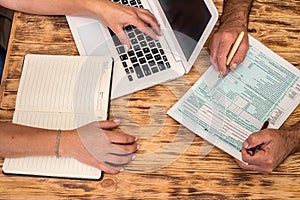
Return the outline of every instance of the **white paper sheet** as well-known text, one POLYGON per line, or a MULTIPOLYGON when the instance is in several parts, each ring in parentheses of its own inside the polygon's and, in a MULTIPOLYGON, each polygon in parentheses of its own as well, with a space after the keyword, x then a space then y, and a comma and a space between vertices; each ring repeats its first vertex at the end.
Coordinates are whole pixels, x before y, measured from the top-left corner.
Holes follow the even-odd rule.
POLYGON ((186 94, 168 111, 168 114, 193 132, 234 157, 242 161, 240 152, 243 141, 253 132, 259 131, 266 120, 270 121, 269 128, 279 128, 299 104, 300 100, 300 71, 288 62, 249 35, 250 46, 245 60, 236 70, 231 72, 221 79, 218 79, 218 72, 211 66, 186 94))

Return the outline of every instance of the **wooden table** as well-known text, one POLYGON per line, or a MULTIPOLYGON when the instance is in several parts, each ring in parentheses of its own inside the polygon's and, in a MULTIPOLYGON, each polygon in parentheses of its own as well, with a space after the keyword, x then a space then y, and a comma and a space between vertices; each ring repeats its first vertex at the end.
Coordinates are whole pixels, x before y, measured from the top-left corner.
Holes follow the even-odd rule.
MULTIPOLYGON (((216 148, 211 148, 200 137, 196 137, 186 129, 167 116, 166 112, 191 85, 196 81, 209 65, 207 45, 200 55, 192 71, 182 78, 112 101, 111 117, 123 119, 120 129, 126 133, 139 135, 141 147, 137 159, 128 167, 126 171, 117 175, 105 174, 101 181, 70 180, 66 179, 25 177, 0 175, 0 199, 98 199, 102 198, 113 199, 150 199, 154 198, 197 199, 300 199, 300 153, 291 156, 272 173, 267 175, 241 170, 231 156, 216 148), (200 156, 199 150, 210 153, 205 156, 200 156), (171 150, 176 151, 179 155, 174 154, 171 150), (158 150, 161 154, 155 154, 158 150)), ((61 16, 38 16, 15 13, 5 68, 4 76, 2 80, 0 102, 0 121, 11 121, 24 57, 27 53, 74 55, 78 55, 74 42, 65 18, 61 16)), ((250 34, 297 67, 300 68, 299 62, 300 54, 300 18, 299 13, 300 7, 299 0, 262 0, 255 1, 251 12, 249 29, 250 34)), ((299 121, 300 108, 299 105, 283 126, 287 127, 299 121)), ((222 0, 214 0, 220 14, 222 10, 222 0)), ((4 160, 0 159, 0 168, 4 160)))

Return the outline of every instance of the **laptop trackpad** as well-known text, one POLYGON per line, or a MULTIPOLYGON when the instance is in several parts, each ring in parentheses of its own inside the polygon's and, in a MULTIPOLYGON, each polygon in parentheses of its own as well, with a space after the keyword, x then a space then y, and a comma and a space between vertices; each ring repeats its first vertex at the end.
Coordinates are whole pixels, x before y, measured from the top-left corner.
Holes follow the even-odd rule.
POLYGON ((85 48, 86 55, 90 55, 97 56, 106 55, 110 54, 109 48, 108 48, 105 37, 104 36, 100 26, 98 22, 94 22, 83 26, 80 26, 78 29, 79 36, 83 45, 84 50, 85 48))

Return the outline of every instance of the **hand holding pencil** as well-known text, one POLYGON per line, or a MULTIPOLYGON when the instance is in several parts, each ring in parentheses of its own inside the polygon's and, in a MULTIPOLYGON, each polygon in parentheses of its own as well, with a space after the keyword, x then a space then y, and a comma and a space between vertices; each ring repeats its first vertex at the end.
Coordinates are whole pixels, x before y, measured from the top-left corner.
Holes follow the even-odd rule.
MULTIPOLYGON (((247 153, 251 156, 255 156, 253 155, 260 150, 261 150, 261 149, 265 144, 266 143, 261 143, 253 147, 249 148, 246 149, 247 153)), ((259 130, 263 130, 267 128, 269 124, 269 120, 265 121, 261 129, 259 130)))
POLYGON ((236 161, 241 168, 248 170, 256 171, 262 173, 269 173, 275 169, 279 165, 290 155, 300 150, 300 121, 297 125, 287 128, 281 129, 277 129, 267 128, 268 122, 266 121, 262 126, 261 130, 257 132, 253 133, 244 141, 242 149, 242 160, 246 163, 243 163, 236 159, 236 161))
MULTIPOLYGON (((240 32, 240 33, 237 38, 230 51, 227 57, 226 62, 226 67, 229 71, 229 68, 230 70, 229 65, 232 60, 232 59, 236 53, 244 37, 244 32, 240 32)), ((219 78, 222 78, 223 74, 220 70, 219 78)))
POLYGON ((215 33, 212 38, 209 45, 210 49, 210 53, 211 61, 213 65, 220 73, 219 78, 227 74, 229 70, 234 70, 244 59, 248 50, 248 36, 246 32, 242 31, 238 32, 237 30, 227 30, 225 31, 220 31, 215 33))

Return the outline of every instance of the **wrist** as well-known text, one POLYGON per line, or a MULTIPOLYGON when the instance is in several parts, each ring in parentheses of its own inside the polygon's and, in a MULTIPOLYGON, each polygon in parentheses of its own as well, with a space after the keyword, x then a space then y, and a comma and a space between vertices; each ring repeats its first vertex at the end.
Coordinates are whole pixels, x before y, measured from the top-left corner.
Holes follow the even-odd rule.
POLYGON ((294 128, 289 131, 291 136, 290 139, 292 140, 292 144, 294 144, 293 147, 291 154, 293 153, 300 152, 300 131, 299 127, 300 129, 299 125, 298 127, 292 127, 294 128))
POLYGON ((223 12, 223 13, 220 20, 220 28, 224 26, 226 26, 231 27, 235 29, 237 28, 247 30, 248 27, 249 17, 250 12, 253 1, 254 0, 227 0, 224 5, 223 12))
POLYGON ((78 136, 77 131, 75 128, 74 130, 66 131, 61 131, 60 140, 58 151, 58 155, 60 156, 67 157, 75 157, 75 153, 77 152, 78 148, 76 148, 80 142, 80 140, 78 136))
POLYGON ((236 14, 233 16, 225 16, 221 18, 219 28, 221 29, 225 28, 240 29, 247 30, 248 26, 248 19, 243 16, 243 14, 236 14))
POLYGON ((289 150, 289 155, 300 151, 300 133, 299 129, 296 129, 292 128, 283 132, 284 136, 285 138, 286 136, 286 148, 290 149, 289 150))
POLYGON ((99 19, 102 19, 102 14, 103 10, 105 10, 105 8, 104 8, 106 3, 110 3, 110 1, 108 0, 86 0, 84 3, 84 8, 88 13, 101 18, 99 19))
POLYGON ((238 28, 247 30, 248 26, 249 19, 248 18, 248 13, 247 13, 244 11, 232 12, 234 11, 229 11, 225 13, 224 13, 221 18, 220 21, 220 28, 225 27, 233 28, 234 29, 238 28))

